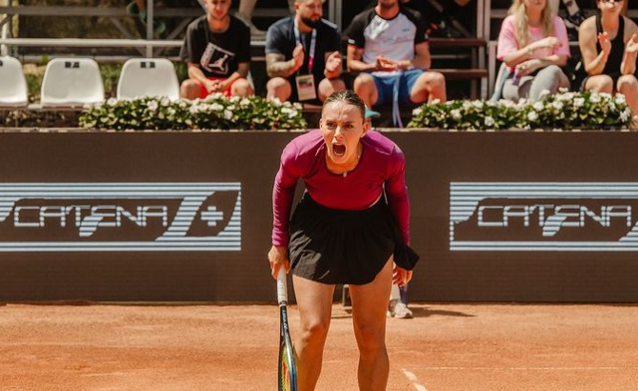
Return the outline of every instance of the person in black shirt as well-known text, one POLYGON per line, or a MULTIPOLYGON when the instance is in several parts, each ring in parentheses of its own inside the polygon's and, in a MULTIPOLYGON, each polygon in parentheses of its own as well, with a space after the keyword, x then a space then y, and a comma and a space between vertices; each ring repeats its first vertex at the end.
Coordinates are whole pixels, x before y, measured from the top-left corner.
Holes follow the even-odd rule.
MULTIPOLYGON (((604 0, 597 0, 598 13, 584 21, 581 25, 579 31, 579 44, 585 70, 589 76, 584 80, 584 89, 607 93, 618 92, 624 94, 627 102, 635 116, 638 112, 638 80, 636 76, 636 62, 638 51, 638 26, 630 19, 621 15, 622 6, 624 1, 604 0)), ((637 118, 633 117, 635 126, 637 118)))
POLYGON ((322 0, 295 0, 295 6, 296 12, 294 16, 284 18, 271 25, 268 30, 265 50, 266 54, 267 72, 270 79, 267 84, 267 94, 269 99, 277 98, 281 101, 299 101, 317 104, 323 101, 334 92, 345 90, 345 84, 340 78, 342 71, 342 59, 339 51, 341 44, 340 33, 335 25, 326 20, 322 19, 322 0))
POLYGON ((179 56, 188 64, 188 72, 189 78, 181 84, 181 96, 187 99, 204 98, 212 93, 218 92, 228 96, 238 96, 245 97, 253 94, 253 88, 247 80, 250 64, 250 30, 243 22, 228 13, 232 0, 205 0, 207 14, 193 21, 188 27, 184 43, 179 56))

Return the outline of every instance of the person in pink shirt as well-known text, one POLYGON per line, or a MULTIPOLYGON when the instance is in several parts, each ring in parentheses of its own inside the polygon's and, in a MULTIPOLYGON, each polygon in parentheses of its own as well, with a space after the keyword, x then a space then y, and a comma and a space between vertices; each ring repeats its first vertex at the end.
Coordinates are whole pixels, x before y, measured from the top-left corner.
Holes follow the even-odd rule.
POLYGON ((509 16, 504 20, 499 34, 497 58, 505 63, 510 71, 510 77, 505 82, 503 89, 503 95, 505 99, 516 100, 523 98, 534 100, 538 100, 546 89, 552 94, 557 92, 559 88, 570 88, 569 80, 561 68, 566 65, 570 54, 566 28, 562 19, 555 14, 546 0, 514 0, 509 10, 509 16))
POLYGON ((349 284, 355 335, 360 353, 358 377, 360 390, 386 390, 389 372, 389 359, 385 343, 386 313, 392 283, 404 286, 410 279, 419 255, 410 249, 409 216, 409 201, 404 178, 405 158, 398 146, 379 132, 370 131, 370 122, 365 120, 365 105, 359 96, 349 90, 331 94, 323 104, 320 129, 311 131, 292 140, 284 149, 273 189, 273 217, 272 246, 268 255, 273 279, 277 276, 279 269, 292 270, 295 295, 300 316, 300 328, 295 344, 298 361, 298 390, 314 391, 321 371, 323 351, 330 323, 333 293, 336 284, 349 284), (290 214, 296 186, 301 178, 307 189, 290 220, 290 214))

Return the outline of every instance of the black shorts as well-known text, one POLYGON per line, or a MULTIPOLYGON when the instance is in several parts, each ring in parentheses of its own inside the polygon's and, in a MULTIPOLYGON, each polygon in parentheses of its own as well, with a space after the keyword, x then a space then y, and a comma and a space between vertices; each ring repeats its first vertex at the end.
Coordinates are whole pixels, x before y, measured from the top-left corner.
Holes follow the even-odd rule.
POLYGON ((305 193, 294 213, 290 225, 290 240, 289 247, 291 266, 294 275, 328 284, 349 284, 360 285, 372 282, 393 254, 395 264, 410 271, 418 260, 419 256, 405 244, 392 212, 382 197, 376 204, 365 210, 357 211, 331 209, 319 204, 305 193))

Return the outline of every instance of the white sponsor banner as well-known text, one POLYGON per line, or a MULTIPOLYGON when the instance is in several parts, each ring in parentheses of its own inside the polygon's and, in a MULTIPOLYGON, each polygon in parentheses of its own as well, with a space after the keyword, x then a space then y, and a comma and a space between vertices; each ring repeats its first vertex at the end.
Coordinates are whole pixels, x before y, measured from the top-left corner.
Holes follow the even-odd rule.
POLYGON ((241 184, 236 182, 210 183, 146 183, 0 183, 0 252, 62 252, 111 251, 241 251, 241 184))
POLYGON ((570 251, 585 252, 638 251, 638 183, 578 183, 526 182, 451 182, 450 187, 450 251, 570 251))

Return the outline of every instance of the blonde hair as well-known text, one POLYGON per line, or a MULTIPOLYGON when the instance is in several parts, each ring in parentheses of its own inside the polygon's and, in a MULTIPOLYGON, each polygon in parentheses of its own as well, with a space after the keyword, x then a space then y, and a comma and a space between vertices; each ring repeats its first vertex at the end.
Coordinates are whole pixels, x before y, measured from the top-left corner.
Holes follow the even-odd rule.
MULTIPOLYGON (((531 39, 529 32, 529 22, 526 7, 523 0, 513 0, 512 5, 508 11, 508 14, 513 15, 515 20, 515 34, 521 49, 530 43, 531 39)), ((553 36, 554 34, 554 26, 553 21, 554 11, 552 10, 551 1, 547 0, 546 5, 541 14, 541 26, 544 37, 553 36)))

